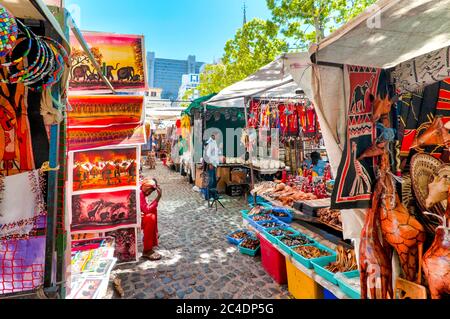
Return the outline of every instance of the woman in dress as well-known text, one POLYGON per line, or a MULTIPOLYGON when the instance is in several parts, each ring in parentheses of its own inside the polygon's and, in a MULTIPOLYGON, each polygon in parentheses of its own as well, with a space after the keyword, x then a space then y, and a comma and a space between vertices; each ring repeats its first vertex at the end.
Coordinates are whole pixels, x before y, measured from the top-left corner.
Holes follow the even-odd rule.
POLYGON ((162 256, 154 251, 154 247, 158 246, 158 238, 157 215, 157 211, 158 205, 162 195, 162 192, 155 179, 144 179, 142 183, 140 195, 140 202, 142 218, 142 228, 144 236, 143 240, 144 244, 143 256, 153 261, 160 260, 162 256), (147 198, 152 195, 156 191, 158 196, 150 203, 148 203, 147 198))

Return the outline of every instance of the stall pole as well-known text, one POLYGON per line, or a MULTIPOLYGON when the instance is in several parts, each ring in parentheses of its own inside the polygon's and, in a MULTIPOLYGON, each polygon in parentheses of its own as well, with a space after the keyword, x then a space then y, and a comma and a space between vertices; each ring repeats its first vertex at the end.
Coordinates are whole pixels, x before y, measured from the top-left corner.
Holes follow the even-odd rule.
MULTIPOLYGON (((250 152, 248 148, 247 151, 249 154, 250 167, 251 181, 251 190, 255 189, 254 188, 255 180, 254 182, 254 177, 253 160, 251 152, 250 152)), ((244 104, 245 124, 245 128, 247 129, 247 133, 248 133, 248 105, 250 102, 251 101, 247 98, 245 98, 244 100, 244 104)), ((256 206, 256 193, 254 196, 254 203, 256 206)), ((249 138, 248 134, 247 134, 247 138, 249 138)))

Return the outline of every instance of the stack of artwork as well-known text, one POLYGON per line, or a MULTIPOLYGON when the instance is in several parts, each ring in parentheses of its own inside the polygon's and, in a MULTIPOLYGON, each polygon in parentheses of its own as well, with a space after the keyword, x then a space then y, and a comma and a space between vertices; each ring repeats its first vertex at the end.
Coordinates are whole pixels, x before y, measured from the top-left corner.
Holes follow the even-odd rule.
POLYGON ((95 234, 94 237, 110 236, 116 239, 116 256, 119 262, 131 262, 137 259, 137 249, 136 232, 139 225, 138 210, 138 198, 137 194, 139 178, 140 152, 139 146, 146 143, 144 119, 143 96, 71 96, 69 100, 73 109, 68 114, 69 184, 70 197, 71 225, 72 235, 95 234))

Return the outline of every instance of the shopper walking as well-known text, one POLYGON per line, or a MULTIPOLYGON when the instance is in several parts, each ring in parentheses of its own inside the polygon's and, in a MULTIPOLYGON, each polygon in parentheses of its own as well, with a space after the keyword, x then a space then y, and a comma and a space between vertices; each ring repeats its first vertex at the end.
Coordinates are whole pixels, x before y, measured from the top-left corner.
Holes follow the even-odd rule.
POLYGON ((153 261, 160 260, 161 256, 153 250, 158 244, 157 210, 159 202, 162 196, 162 192, 155 179, 151 179, 147 178, 142 181, 140 196, 140 202, 142 218, 143 242, 144 244, 143 257, 147 258, 153 261), (156 198, 150 203, 146 200, 156 191, 157 193, 156 198))

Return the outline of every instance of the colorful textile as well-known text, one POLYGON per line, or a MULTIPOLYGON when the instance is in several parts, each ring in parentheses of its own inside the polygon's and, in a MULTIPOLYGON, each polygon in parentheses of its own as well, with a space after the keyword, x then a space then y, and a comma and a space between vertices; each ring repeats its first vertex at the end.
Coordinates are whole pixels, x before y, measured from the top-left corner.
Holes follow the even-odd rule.
POLYGON ((45 215, 45 203, 42 191, 43 181, 38 171, 29 171, 31 172, 12 176, 8 176, 4 178, 4 190, 1 191, 2 199, 0 203, 0 239, 4 239, 12 237, 16 237, 25 236, 29 234, 35 226, 41 216, 45 215))
POLYGON ((105 236, 109 237, 113 237, 115 240, 115 244, 116 248, 115 252, 115 256, 120 263, 133 262, 137 261, 137 228, 127 228, 125 229, 119 229, 115 231, 105 233, 105 236))
MULTIPOLYGON (((100 65, 105 64, 105 68, 106 76, 116 90, 125 91, 144 91, 148 89, 146 70, 144 66, 145 62, 144 37, 137 35, 124 35, 95 32, 83 32, 83 36, 91 49, 100 65)), ((71 35, 71 40, 72 54, 71 59, 72 65, 70 83, 70 89, 73 91, 85 91, 110 92, 109 88, 102 80, 84 52, 76 38, 71 35)))
MULTIPOLYGON (((0 86, 0 174, 8 176, 35 169, 31 139, 30 128, 27 109, 27 104, 28 90, 25 86, 20 84, 14 85, 6 85, 4 84, 0 86)), ((0 71, 0 78, 2 78, 1 69, 0 71)))
POLYGON ((144 245, 144 252, 152 251, 155 246, 158 246, 158 227, 157 214, 158 202, 155 200, 149 204, 142 190, 140 193, 140 201, 142 216, 142 228, 144 235, 143 241, 144 245))
POLYGON ((338 172, 332 198, 332 209, 341 209, 366 208, 370 207, 370 203, 372 191, 372 184, 375 179, 373 168, 373 159, 364 159, 358 162, 357 158, 368 148, 372 145, 376 139, 376 130, 372 118, 373 110, 373 106, 370 100, 370 95, 377 96, 385 96, 387 89, 387 83, 379 83, 380 74, 380 70, 372 68, 353 66, 347 66, 350 83, 350 95, 349 108, 347 118, 347 139, 340 166, 338 172))
POLYGON ((257 128, 259 125, 259 115, 260 105, 259 101, 253 100, 250 103, 250 105, 248 113, 248 123, 247 127, 250 128, 257 128))
POLYGON ((397 86, 401 93, 419 93, 427 86, 446 79, 449 75, 450 65, 450 47, 446 47, 426 54, 409 61, 405 62, 397 66, 392 74, 393 77, 396 81, 397 86))
POLYGON ((137 219, 136 194, 136 190, 119 191, 104 193, 94 193, 75 195, 72 196, 72 232, 99 232, 103 230, 107 230, 116 229, 125 226, 138 224, 137 219))
POLYGON ((121 187, 137 187, 137 148, 131 148, 104 150, 98 150, 78 152, 74 153, 72 165, 73 169, 72 171, 73 191, 78 191, 100 189, 105 189, 121 187))
POLYGON ((0 295, 5 294, 17 293, 32 290, 42 286, 44 278, 45 252, 46 239, 44 235, 40 237, 34 237, 26 239, 18 240, 0 241, 0 295))
POLYGON ((146 144, 145 126, 140 124, 136 125, 130 124, 132 125, 119 125, 108 128, 95 128, 91 127, 87 128, 68 128, 68 145, 69 151, 77 151, 105 147, 136 145, 141 145, 146 144))
POLYGON ((104 127, 113 125, 124 124, 138 124, 143 122, 144 118, 144 96, 122 96, 116 95, 114 96, 73 96, 69 97, 69 102, 73 110, 67 112, 68 122, 68 127, 75 127, 100 126, 104 127))
MULTIPOLYGON (((402 168, 407 167, 409 161, 416 151, 410 149, 414 140, 414 138, 424 132, 428 125, 432 123, 434 118, 438 113, 436 107, 439 97, 440 83, 438 82, 424 88, 423 93, 409 93, 403 94, 398 104, 398 111, 400 116, 399 135, 399 139, 401 143, 401 157, 403 161, 402 168)), ((440 154, 442 149, 438 147, 428 147, 424 150, 432 154, 440 154)))

